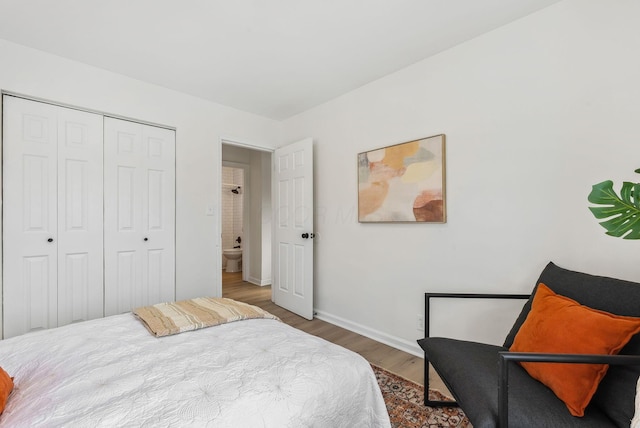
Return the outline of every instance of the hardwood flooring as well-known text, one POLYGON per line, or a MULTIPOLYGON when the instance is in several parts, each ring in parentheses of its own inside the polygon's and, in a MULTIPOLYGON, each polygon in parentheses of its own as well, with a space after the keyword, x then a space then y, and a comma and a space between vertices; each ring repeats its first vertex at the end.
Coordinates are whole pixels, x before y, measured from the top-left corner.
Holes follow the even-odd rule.
MULTIPOLYGON (((228 273, 223 271, 222 277, 223 285, 223 296, 248 303, 262 308, 277 316, 284 322, 294 327, 351 350, 361 355, 371 363, 419 384, 423 385, 423 360, 408 353, 399 350, 345 329, 318 319, 307 320, 274 304, 271 300, 271 286, 262 287, 242 281, 242 273, 228 273)), ((446 388, 433 372, 430 386, 446 393, 446 388)))

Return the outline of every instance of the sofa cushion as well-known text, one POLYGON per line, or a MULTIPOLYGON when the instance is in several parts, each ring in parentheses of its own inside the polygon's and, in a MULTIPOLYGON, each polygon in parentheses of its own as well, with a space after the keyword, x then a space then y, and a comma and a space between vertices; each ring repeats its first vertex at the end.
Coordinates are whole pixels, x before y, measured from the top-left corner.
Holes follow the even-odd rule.
MULTIPOLYGON (((475 428, 495 428, 498 416, 498 351, 507 351, 504 347, 445 338, 425 338, 417 341, 475 428)), ((617 426, 599 409, 593 406, 586 409, 584 417, 578 418, 570 415, 563 402, 558 399, 553 392, 544 385, 531 377, 522 367, 516 364, 509 364, 509 427, 527 427, 534 426, 542 428, 572 427, 595 428, 613 427, 617 426)))
MULTIPOLYGON (((595 354, 616 355, 632 336, 640 332, 640 318, 619 316, 578 304, 575 300, 557 294, 541 283, 538 287, 532 303, 532 307, 525 321, 516 335, 510 351, 517 352, 563 353, 570 354, 595 354)), ((572 415, 583 416, 584 410, 590 401, 609 366, 605 364, 576 364, 523 362, 521 364, 529 374, 549 387, 566 405, 572 415)))
MULTIPOLYGON (((550 262, 542 272, 536 284, 543 283, 556 293, 570 298, 585 306, 618 315, 640 317, 640 284, 634 282, 577 272, 562 268, 550 262)), ((589 407, 598 406, 612 419, 626 426, 633 416, 636 381, 640 375, 640 366, 610 366, 607 374, 601 382, 593 398, 589 407)), ((508 349, 513 343, 514 338, 531 309, 531 303, 537 289, 537 284, 532 293, 532 297, 528 300, 507 337, 504 346, 508 349)), ((640 334, 636 334, 620 352, 620 354, 635 355, 640 355, 640 334)))

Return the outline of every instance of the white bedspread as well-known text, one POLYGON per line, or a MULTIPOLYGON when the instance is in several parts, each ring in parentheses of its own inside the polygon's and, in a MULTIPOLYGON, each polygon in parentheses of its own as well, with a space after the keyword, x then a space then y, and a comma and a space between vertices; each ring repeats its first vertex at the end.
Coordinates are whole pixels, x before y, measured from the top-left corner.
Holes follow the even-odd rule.
POLYGON ((362 357, 348 350, 274 320, 247 320, 156 339, 129 313, 16 337, 0 342, 0 365, 14 378, 15 388, 0 419, 0 426, 15 427, 96 427, 184 427, 188 426, 207 427, 390 427, 384 402, 371 367, 362 357))

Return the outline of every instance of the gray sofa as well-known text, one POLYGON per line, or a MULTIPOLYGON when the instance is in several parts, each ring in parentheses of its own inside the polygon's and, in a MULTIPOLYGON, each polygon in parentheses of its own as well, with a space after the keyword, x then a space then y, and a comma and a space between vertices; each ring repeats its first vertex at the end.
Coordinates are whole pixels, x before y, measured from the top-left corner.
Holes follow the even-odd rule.
MULTIPOLYGON (((640 374, 640 334, 636 334, 617 356, 595 356, 556 354, 536 354, 514 353, 508 351, 520 327, 526 319, 538 284, 542 282, 556 293, 573 299, 586 306, 619 315, 640 317, 640 284, 621 280, 571 271, 549 263, 543 271, 531 295, 512 295, 432 293, 425 293, 425 321, 429 320, 430 300, 440 297, 490 297, 529 298, 502 346, 498 346, 446 338, 430 337, 426 326, 427 337, 417 341, 425 353, 425 387, 428 387, 428 366, 430 362, 475 428, 512 427, 598 427, 628 427, 633 416, 637 381, 640 374), (550 389, 530 376, 516 361, 541 361, 599 363, 609 363, 610 367, 582 417, 574 417, 550 389)), ((425 405, 445 405, 440 402, 432 402, 425 399, 425 405)))

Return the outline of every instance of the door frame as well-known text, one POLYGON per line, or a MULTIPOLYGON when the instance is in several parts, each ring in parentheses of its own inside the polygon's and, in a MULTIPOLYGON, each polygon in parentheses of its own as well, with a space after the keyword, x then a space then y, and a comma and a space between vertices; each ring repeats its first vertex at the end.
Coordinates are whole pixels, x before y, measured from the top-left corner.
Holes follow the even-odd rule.
MULTIPOLYGON (((226 145, 273 154, 275 150, 275 148, 264 145, 252 143, 232 137, 221 136, 218 141, 217 158, 215 165, 217 171, 215 175, 218 185, 213 187, 218 194, 214 198, 216 208, 214 215, 218 217, 215 221, 217 239, 215 245, 215 258, 216 280, 214 286, 213 295, 216 297, 222 297, 222 229, 221 209, 222 195, 221 191, 222 187, 222 168, 223 164, 222 153, 222 145, 226 145)), ((244 247, 243 250, 243 280, 247 280, 244 267, 246 262, 244 247)), ((246 182, 248 176, 245 173, 245 187, 249 187, 246 182)), ((270 163, 273 168, 273 155, 270 163)), ((225 161, 225 163, 234 163, 225 161)), ((250 171, 250 167, 249 169, 245 171, 250 171)))

